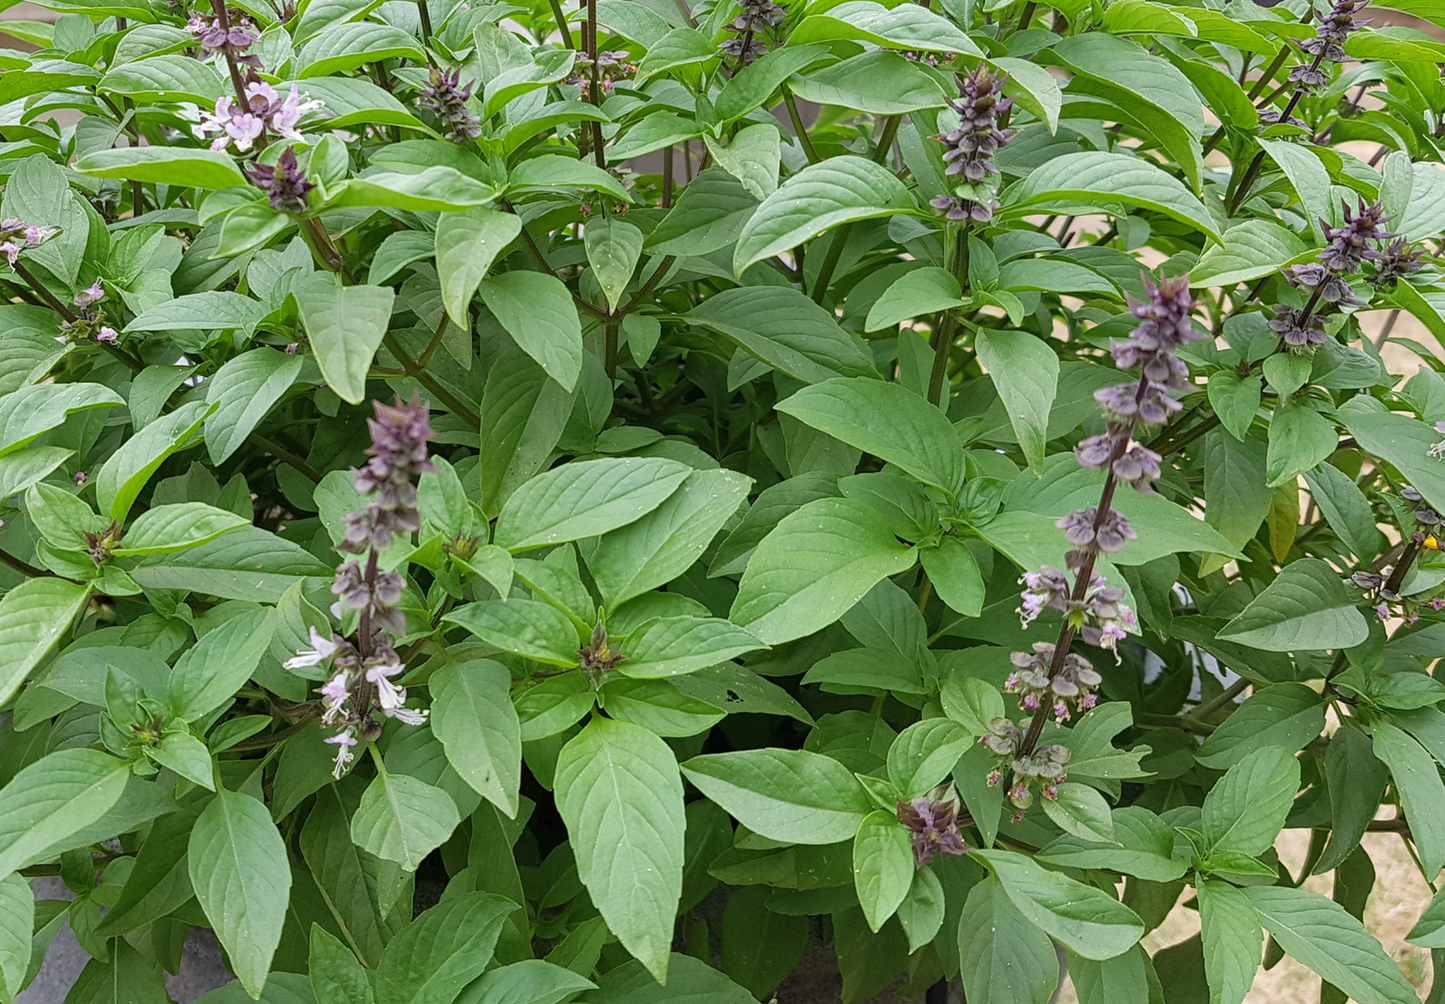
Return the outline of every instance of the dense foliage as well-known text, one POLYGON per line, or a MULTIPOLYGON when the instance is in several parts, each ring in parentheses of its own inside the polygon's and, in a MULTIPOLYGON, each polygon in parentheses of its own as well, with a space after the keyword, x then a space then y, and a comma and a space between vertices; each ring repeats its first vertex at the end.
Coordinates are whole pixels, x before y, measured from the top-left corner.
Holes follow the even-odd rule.
MULTIPOLYGON (((47 0, 59 20, 5 25, 37 51, 0 51, 0 562, 0 986, 7 1001, 31 980, 62 920, 92 957, 70 1001, 161 1003, 190 926, 212 927, 239 981, 206 999, 294 1004, 629 1004, 766 1000, 813 943, 835 951, 846 1001, 960 979, 971 1004, 1044 1004, 1066 971, 1084 1004, 1240 1004, 1258 969, 1288 953, 1323 978, 1320 1001, 1404 1004, 1418 995, 1360 920, 1375 876, 1364 833, 1403 840, 1428 882, 1445 866, 1445 687, 1428 670, 1445 649, 1439 525, 1445 512, 1445 361, 1394 323, 1402 315, 1445 337, 1443 44, 1391 10, 1445 24, 1439 0, 1258 7, 1248 0, 586 1, 322 0, 187 10, 179 0, 47 0), (1202 933, 1150 956, 1138 944, 1181 901, 1202 933), (1310 831, 1305 861, 1282 866, 1274 846, 1284 828, 1310 831), (60 875, 76 898, 34 900, 35 875, 60 875)), ((1445 898, 1422 908, 1412 943, 1445 953, 1445 898)))

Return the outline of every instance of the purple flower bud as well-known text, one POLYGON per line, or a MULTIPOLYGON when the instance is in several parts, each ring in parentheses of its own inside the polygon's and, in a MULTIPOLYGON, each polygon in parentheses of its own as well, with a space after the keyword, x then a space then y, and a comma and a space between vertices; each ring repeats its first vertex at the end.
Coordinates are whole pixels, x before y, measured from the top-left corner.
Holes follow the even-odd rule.
POLYGON ((460 83, 460 70, 455 68, 447 72, 432 65, 429 75, 429 86, 422 90, 417 105, 435 113, 442 128, 443 134, 449 139, 459 142, 477 138, 482 133, 480 118, 469 111, 467 104, 475 85, 474 81, 462 87, 460 83))
POLYGON ((248 166, 252 181, 267 194, 271 207, 279 211, 298 213, 307 210, 307 196, 314 186, 300 169, 293 148, 289 147, 281 154, 275 166, 255 162, 248 166))

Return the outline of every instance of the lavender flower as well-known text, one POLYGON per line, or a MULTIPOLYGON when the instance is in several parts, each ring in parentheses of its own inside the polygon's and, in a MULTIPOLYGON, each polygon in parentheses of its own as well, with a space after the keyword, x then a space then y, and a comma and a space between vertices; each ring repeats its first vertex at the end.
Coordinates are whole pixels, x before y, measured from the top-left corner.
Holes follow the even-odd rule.
MULTIPOLYGON (((1334 7, 1322 19, 1316 31, 1316 37, 1297 43, 1302 52, 1313 57, 1311 63, 1294 65, 1287 79, 1298 87, 1299 92, 1311 92, 1324 87, 1330 82, 1330 74, 1322 67, 1326 63, 1339 63, 1345 59, 1344 44, 1350 33, 1363 25, 1352 16, 1366 5, 1367 0, 1336 0, 1334 7)), ((1288 106, 1292 109, 1299 99, 1297 93, 1288 106)))
POLYGON ((1419 270, 1423 267, 1424 252, 1416 248, 1404 238, 1398 238, 1388 245, 1375 260, 1375 270, 1369 281, 1378 288, 1388 289, 1394 287, 1398 280, 1419 270))
POLYGON ((1364 306, 1345 276, 1358 272, 1365 261, 1376 262, 1376 284, 1395 281, 1398 277, 1419 267, 1405 242, 1399 240, 1386 251, 1379 251, 1373 244, 1398 237, 1382 227, 1388 220, 1379 201, 1368 206, 1361 200, 1355 212, 1343 204, 1344 225, 1334 228, 1321 219, 1328 243, 1314 262, 1292 266, 1285 275, 1292 285, 1310 290, 1309 298, 1303 309, 1279 305, 1275 307, 1276 317, 1267 323, 1280 336, 1283 346, 1289 350, 1311 352, 1326 340, 1323 315, 1333 310, 1364 306))
POLYGON ((13 268, 21 252, 30 247, 38 246, 60 232, 58 228, 47 228, 29 224, 15 216, 0 220, 0 253, 4 254, 9 265, 13 268))
POLYGON ((770 0, 740 0, 741 13, 727 26, 729 30, 738 33, 739 37, 727 40, 718 47, 721 52, 736 59, 739 66, 749 65, 768 51, 767 45, 757 38, 758 34, 769 32, 785 21, 787 14, 786 5, 780 5, 770 0))
POLYGON ((200 123, 192 129, 196 137, 201 139, 216 135, 210 146, 213 151, 221 151, 233 143, 240 152, 247 152, 268 131, 280 137, 300 142, 305 138, 295 127, 302 116, 323 106, 322 102, 299 93, 295 85, 283 100, 271 85, 253 76, 245 83, 246 102, 242 104, 229 94, 218 99, 214 112, 200 111, 200 123))
POLYGON ((964 181, 976 184, 998 172, 993 159, 999 149, 1010 141, 1014 132, 998 128, 998 119, 1012 107, 1013 99, 1001 97, 1006 75, 994 72, 981 63, 963 79, 959 100, 945 99, 951 108, 958 113, 960 120, 959 128, 939 136, 940 141, 948 148, 944 155, 947 175, 962 175, 964 181))
POLYGON ((924 796, 908 802, 897 801, 897 815, 900 822, 910 831, 912 849, 917 869, 926 868, 938 853, 959 857, 968 852, 968 847, 964 842, 958 829, 956 802, 951 798, 937 800, 924 796))
POLYGON ((256 162, 249 165, 247 169, 253 183, 267 194, 271 207, 279 211, 294 213, 304 212, 308 208, 307 195, 316 186, 307 179, 297 162, 294 147, 289 147, 281 155, 274 166, 256 162))
POLYGON ((1010 659, 1016 670, 1009 676, 1004 688, 1006 692, 1020 694, 1020 709, 1032 711, 1047 707, 1060 724, 1070 717, 1069 702, 1081 713, 1092 707, 1096 701, 1095 690, 1103 680, 1088 659, 1077 653, 1066 653, 1060 665, 1055 669, 1056 646, 1052 643, 1034 642, 1030 653, 1013 652, 1010 659))
POLYGON ((1290 348, 1312 348, 1324 342, 1327 336, 1324 330, 1324 319, 1316 312, 1279 305, 1275 307, 1276 317, 1268 322, 1268 327, 1280 336, 1284 345, 1290 348))
POLYGON ((460 69, 445 71, 436 66, 432 66, 429 75, 429 86, 421 91, 418 106, 435 113, 446 137, 457 142, 475 139, 482 133, 480 118, 469 111, 467 103, 473 92, 475 82, 460 86, 460 69))
POLYGON ((1383 241, 1399 236, 1383 230, 1383 224, 1393 217, 1384 216, 1383 204, 1378 201, 1368 206, 1361 200, 1353 216, 1347 203, 1342 205, 1345 224, 1340 227, 1330 227, 1324 220, 1320 221, 1326 232, 1328 244, 1319 254, 1319 262, 1334 273, 1352 273, 1358 271, 1362 260, 1379 260, 1383 255, 1371 246, 1371 241, 1383 241))
POLYGON ((787 14, 786 7, 775 3, 770 0, 741 0, 740 5, 742 12, 728 25, 732 31, 759 33, 783 23, 787 14))
POLYGON ((959 100, 946 99, 951 108, 958 113, 961 122, 957 128, 936 137, 947 149, 944 155, 947 175, 960 177, 960 183, 953 193, 937 197, 930 202, 951 221, 984 224, 990 222, 997 205, 989 179, 998 173, 994 158, 998 151, 1014 137, 1014 131, 1000 128, 999 121, 1012 107, 1013 98, 1002 98, 1002 89, 1008 77, 980 64, 963 79, 959 100))
POLYGON ((197 37, 202 46, 210 52, 222 52, 234 55, 242 54, 256 42, 258 37, 253 24, 243 15, 234 12, 229 15, 229 27, 220 18, 192 15, 187 23, 187 30, 197 37))
POLYGON ((338 550, 369 554, 364 569, 360 561, 344 561, 337 570, 331 591, 340 598, 331 611, 339 619, 347 609, 360 612, 358 636, 354 642, 334 632, 328 639, 313 628, 310 632, 311 647, 284 663, 287 669, 298 671, 329 664, 320 693, 323 725, 341 730, 325 741, 338 745, 334 774, 340 778, 352 760, 358 736, 372 741, 381 729, 374 712, 412 726, 424 723, 428 712, 407 707, 407 689, 396 682, 407 669, 389 637, 405 632, 405 619, 398 607, 406 583, 398 573, 378 569, 378 554, 390 546, 394 533, 414 531, 419 525, 413 476, 435 469, 428 458, 429 409, 414 398, 410 403, 374 404, 375 418, 368 421, 372 441, 365 466, 352 472, 358 491, 375 497, 359 511, 346 516, 347 532, 338 550))

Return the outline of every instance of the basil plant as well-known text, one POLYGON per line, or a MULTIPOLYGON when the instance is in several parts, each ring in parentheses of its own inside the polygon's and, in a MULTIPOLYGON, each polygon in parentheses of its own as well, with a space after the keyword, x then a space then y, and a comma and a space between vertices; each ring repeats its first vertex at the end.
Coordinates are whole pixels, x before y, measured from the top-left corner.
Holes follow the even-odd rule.
MULTIPOLYGON (((202 998, 211 1004, 744 1004, 816 991, 852 1003, 890 992, 983 1004, 1045 1004, 1067 983, 1083 1004, 1238 1004, 1284 954, 1316 973, 1311 1001, 1412 1004, 1431 967, 1402 969, 1362 921, 1382 853, 1398 855, 1433 888, 1445 862, 1445 686, 1430 670, 1445 653, 1445 270, 1445 6, 1427 0, 690 0, 42 0, 46 21, 4 20, 0 102, 0 999, 16 999, 67 925, 88 957, 68 1003, 165 1004, 192 928, 212 930, 233 981, 202 998)), ((1419 898, 1407 942, 1445 964, 1445 897, 1419 898)))

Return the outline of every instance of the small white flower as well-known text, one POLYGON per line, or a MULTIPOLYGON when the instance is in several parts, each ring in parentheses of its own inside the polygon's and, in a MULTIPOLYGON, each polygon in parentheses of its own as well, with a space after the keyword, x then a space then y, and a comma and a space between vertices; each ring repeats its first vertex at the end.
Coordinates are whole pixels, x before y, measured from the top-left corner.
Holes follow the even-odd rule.
POLYGON ((310 638, 313 648, 300 651, 297 655, 283 664, 285 669, 292 670, 314 667, 333 656, 338 646, 327 636, 321 636, 313 626, 310 630, 310 638))
POLYGON ((351 729, 347 728, 334 736, 326 738, 324 742, 337 745, 338 749, 332 776, 338 780, 345 774, 347 766, 355 759, 351 748, 356 746, 358 742, 351 729))

